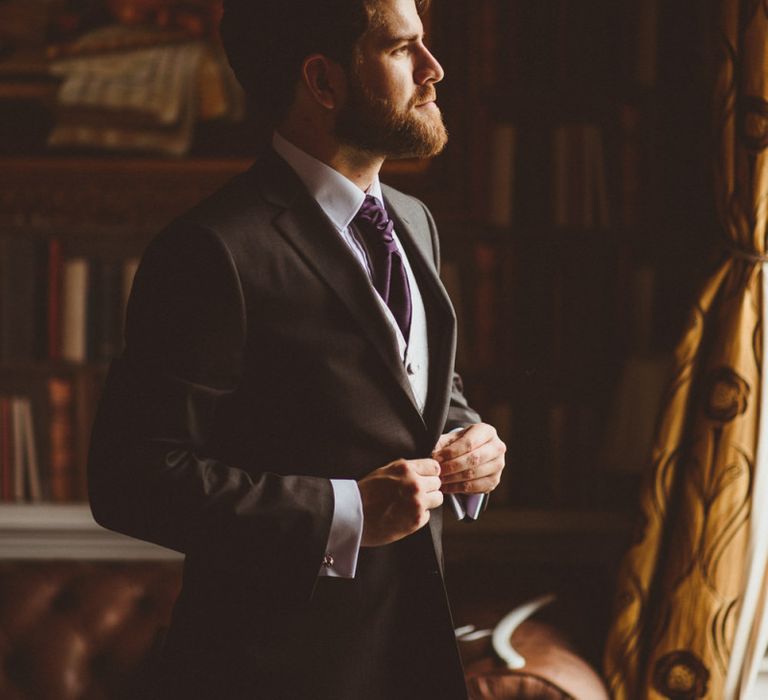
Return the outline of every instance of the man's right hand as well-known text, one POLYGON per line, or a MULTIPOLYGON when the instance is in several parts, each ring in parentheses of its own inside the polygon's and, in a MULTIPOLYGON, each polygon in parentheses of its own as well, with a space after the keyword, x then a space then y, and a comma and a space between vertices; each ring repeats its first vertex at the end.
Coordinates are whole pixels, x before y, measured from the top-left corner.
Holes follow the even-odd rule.
POLYGON ((423 527, 429 520, 431 509, 441 506, 443 500, 439 463, 432 459, 405 460, 399 459, 372 472, 358 482, 362 503, 364 521, 361 545, 370 547, 384 545, 401 539, 423 527))

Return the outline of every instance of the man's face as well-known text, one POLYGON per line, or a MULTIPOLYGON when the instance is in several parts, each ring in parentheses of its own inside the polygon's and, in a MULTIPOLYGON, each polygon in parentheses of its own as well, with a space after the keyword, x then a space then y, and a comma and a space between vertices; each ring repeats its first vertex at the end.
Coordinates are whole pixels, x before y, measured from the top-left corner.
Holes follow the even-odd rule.
POLYGON ((349 74, 347 99, 338 115, 335 130, 337 138, 342 142, 369 152, 391 158, 430 157, 442 151, 447 141, 447 134, 440 111, 435 102, 436 94, 434 84, 443 78, 443 69, 423 43, 423 27, 413 0, 383 0, 378 3, 372 27, 359 42, 359 59, 349 74))

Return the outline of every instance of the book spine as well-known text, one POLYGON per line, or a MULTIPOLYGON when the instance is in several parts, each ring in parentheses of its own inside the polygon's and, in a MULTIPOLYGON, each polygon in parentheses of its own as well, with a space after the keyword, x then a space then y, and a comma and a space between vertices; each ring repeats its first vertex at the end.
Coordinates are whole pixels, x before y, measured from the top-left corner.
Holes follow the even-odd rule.
POLYGON ((10 399, 13 448, 13 500, 21 503, 24 499, 24 471, 25 469, 24 460, 23 419, 21 401, 21 397, 15 396, 10 399))
POLYGON ((13 492, 12 435, 10 404, 10 399, 4 396, 0 398, 0 473, 2 476, 2 489, 1 493, 3 501, 11 501, 13 492))
POLYGON ((29 498, 33 502, 38 502, 42 500, 42 492, 41 488, 37 445, 32 414, 31 400, 26 397, 21 400, 21 415, 23 419, 23 434, 25 458, 25 474, 29 498))
POLYGON ((100 347, 105 334, 104 313, 108 311, 108 302, 103 296, 103 286, 104 264, 100 259, 91 259, 89 262, 87 283, 85 325, 86 347, 84 360, 100 360, 100 347))
POLYGON ((47 316, 48 350, 48 359, 56 361, 61 359, 61 310, 62 262, 61 243, 58 238, 52 237, 48 243, 48 261, 47 316))
POLYGON ((511 124, 497 124, 494 128, 492 138, 490 196, 489 220, 492 225, 504 228, 511 227, 513 220, 514 182, 514 173, 516 142, 516 128, 511 124))
POLYGON ((72 489, 75 453, 74 448, 74 429, 72 416, 73 406, 73 389, 71 381, 60 377, 51 377, 48 382, 50 415, 49 420, 49 451, 50 485, 51 499, 55 502, 67 502, 72 500, 72 489))
POLYGON ((621 109, 621 116, 620 177, 621 187, 620 214, 621 224, 626 227, 636 226, 640 223, 641 197, 640 172, 640 146, 639 142, 640 116, 637 108, 631 105, 623 105, 621 109))
POLYGON ((81 363, 87 359, 87 306, 89 269, 88 260, 84 258, 72 258, 64 261, 62 277, 62 358, 70 362, 81 363))
POLYGON ((495 357, 495 345, 494 338, 496 306, 495 302, 496 292, 496 252, 490 244, 478 243, 475 247, 475 264, 477 281, 475 291, 475 358, 479 367, 488 367, 492 365, 495 357))
POLYGON ((37 261, 37 240, 20 235, 6 236, 3 245, 3 267, 0 285, 0 298, 2 298, 2 314, 3 324, 0 357, 5 360, 29 360, 35 356, 36 346, 36 311, 37 261))
POLYGON ((552 180, 553 212, 554 225, 559 228, 568 225, 568 196, 569 184, 567 160, 567 135, 565 126, 558 126, 553 130, 552 143, 552 170, 553 176, 552 180))

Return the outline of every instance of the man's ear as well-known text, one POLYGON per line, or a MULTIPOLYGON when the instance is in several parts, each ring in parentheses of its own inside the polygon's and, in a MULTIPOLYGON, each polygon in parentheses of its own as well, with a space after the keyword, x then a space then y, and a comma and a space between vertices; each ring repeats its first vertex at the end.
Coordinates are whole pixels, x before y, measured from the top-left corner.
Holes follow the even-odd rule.
POLYGON ((314 100, 328 110, 334 110, 339 108, 343 102, 346 90, 346 78, 343 70, 339 64, 326 56, 321 54, 313 54, 306 58, 302 67, 302 80, 314 100))

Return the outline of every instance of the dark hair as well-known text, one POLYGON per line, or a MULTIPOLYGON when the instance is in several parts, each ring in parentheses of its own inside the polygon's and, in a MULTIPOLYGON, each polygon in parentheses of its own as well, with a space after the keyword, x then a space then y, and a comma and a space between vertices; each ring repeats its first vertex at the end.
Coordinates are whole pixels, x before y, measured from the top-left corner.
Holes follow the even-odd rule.
MULTIPOLYGON (((247 94, 253 110, 273 126, 281 121, 292 103, 303 60, 313 53, 321 53, 336 61, 346 69, 351 68, 357 43, 367 31, 376 9, 377 0, 224 0, 224 10, 220 30, 222 41, 233 71, 247 94)), ((419 13, 426 11, 430 0, 414 0, 419 13)))

